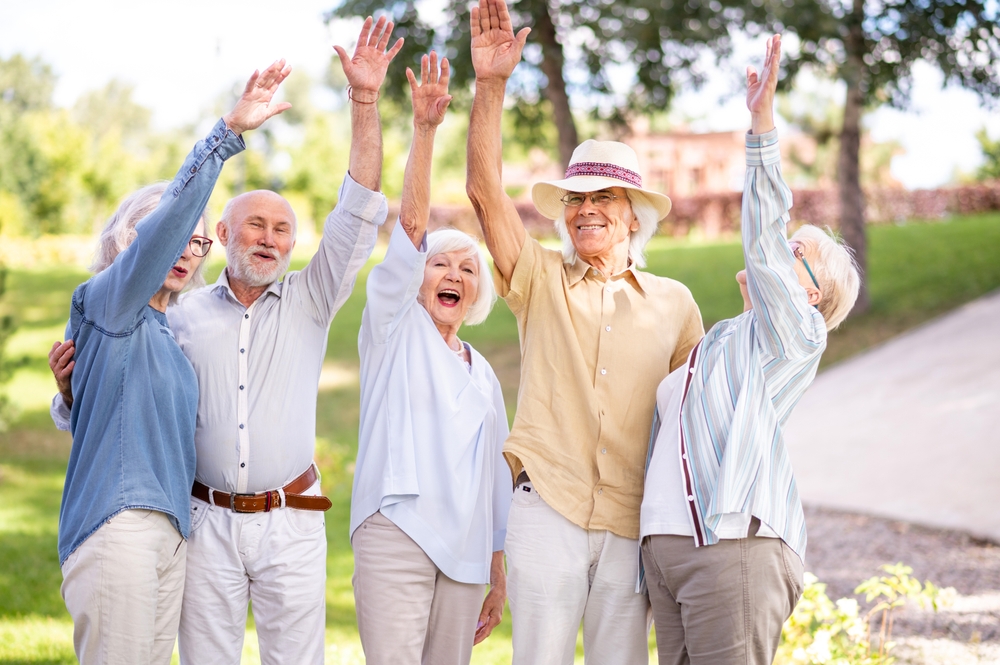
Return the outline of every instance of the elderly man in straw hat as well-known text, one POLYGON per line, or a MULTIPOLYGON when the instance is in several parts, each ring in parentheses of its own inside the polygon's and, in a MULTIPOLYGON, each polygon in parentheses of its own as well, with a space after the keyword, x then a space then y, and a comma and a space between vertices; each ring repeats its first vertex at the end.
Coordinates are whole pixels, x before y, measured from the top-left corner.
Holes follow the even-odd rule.
POLYGON ((587 141, 576 149, 563 181, 537 183, 531 193, 538 212, 553 220, 564 241, 563 252, 544 249, 528 235, 501 183, 501 117, 506 82, 519 60, 529 29, 514 34, 504 0, 482 0, 472 11, 472 56, 476 74, 476 90, 468 137, 468 193, 476 209, 495 265, 497 287, 518 320, 522 354, 522 368, 516 419, 504 450, 516 484, 507 532, 508 590, 513 617, 514 663, 572 663, 581 620, 588 663, 634 663, 647 661, 648 599, 635 593, 640 511, 647 446, 657 383, 682 363, 703 333, 701 315, 688 289, 680 283, 643 272, 643 248, 671 207, 669 197, 643 188, 635 151, 622 143, 587 141))

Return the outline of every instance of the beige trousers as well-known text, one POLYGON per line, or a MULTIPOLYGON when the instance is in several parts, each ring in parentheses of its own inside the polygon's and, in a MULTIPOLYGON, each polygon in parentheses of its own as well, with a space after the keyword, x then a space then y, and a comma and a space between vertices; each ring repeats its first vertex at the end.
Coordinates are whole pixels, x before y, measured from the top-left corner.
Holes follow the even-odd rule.
POLYGON ((443 574, 417 544, 379 511, 361 523, 352 538, 355 564, 353 582, 360 637, 368 665, 467 665, 470 661, 475 633, 484 598, 485 585, 456 582, 443 574))
MULTIPOLYGON (((803 565, 798 556, 780 539, 754 536, 736 540, 723 540, 714 545, 696 548, 692 536, 654 535, 643 539, 641 551, 653 614, 660 665, 771 665, 780 639, 782 626, 793 610, 803 590, 803 565)), ((756 533, 760 520, 751 521, 750 534, 756 533)))
POLYGON ((577 636, 582 620, 585 663, 598 665, 629 665, 648 663, 649 603, 647 596, 634 592, 638 565, 638 541, 622 537, 605 530, 587 530, 572 523, 547 504, 529 482, 516 487, 512 503, 505 546, 508 564, 508 595, 511 609, 513 633, 513 665, 573 665, 577 636))
POLYGON ((185 578, 186 543, 165 513, 149 510, 126 510, 112 518, 89 537, 70 555, 62 566, 63 580, 61 592, 74 624, 74 649, 81 665, 99 664, 104 665, 169 664, 177 633, 185 578))

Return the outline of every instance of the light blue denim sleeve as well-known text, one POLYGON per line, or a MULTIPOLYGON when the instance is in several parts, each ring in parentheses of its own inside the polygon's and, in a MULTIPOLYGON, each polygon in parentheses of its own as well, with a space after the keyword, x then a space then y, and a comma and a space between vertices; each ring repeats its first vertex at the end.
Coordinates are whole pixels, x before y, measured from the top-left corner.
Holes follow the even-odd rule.
POLYGON ((225 126, 221 118, 206 137, 197 143, 165 192, 157 208, 136 225, 137 238, 115 260, 111 266, 93 278, 86 292, 87 303, 80 303, 95 323, 111 332, 120 332, 129 329, 150 299, 161 287, 168 272, 183 252, 205 208, 225 160, 245 148, 243 140, 225 126))

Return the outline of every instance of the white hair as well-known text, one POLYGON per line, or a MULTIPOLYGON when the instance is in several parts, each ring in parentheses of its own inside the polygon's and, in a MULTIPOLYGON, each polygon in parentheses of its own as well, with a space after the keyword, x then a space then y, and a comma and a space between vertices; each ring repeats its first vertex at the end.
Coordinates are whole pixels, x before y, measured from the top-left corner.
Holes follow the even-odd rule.
MULTIPOLYGON (((651 203, 642 192, 625 188, 630 203, 633 215, 639 223, 639 230, 630 233, 628 258, 636 267, 641 268, 645 267, 645 247, 658 228, 660 216, 656 206, 651 203)), ((567 224, 564 207, 562 214, 554 220, 555 228, 562 242, 562 251, 565 261, 574 265, 578 256, 567 229, 567 224)))
POLYGON ((427 260, 430 261, 435 255, 455 251, 466 252, 477 259, 479 278, 477 298, 467 310, 464 323, 470 325, 476 325, 485 321, 492 309, 497 297, 492 277, 492 271, 482 251, 476 238, 456 229, 444 228, 435 231, 427 235, 427 260))
POLYGON ((792 235, 791 240, 804 240, 815 249, 815 262, 809 264, 822 292, 822 298, 817 308, 824 318, 828 330, 833 330, 847 317, 854 305, 860 289, 860 279, 858 267, 852 250, 830 230, 825 231, 813 225, 805 224, 792 235))
MULTIPOLYGON (((108 219, 99 236, 95 257, 90 269, 95 274, 107 269, 119 254, 127 248, 137 237, 136 225, 156 209, 170 183, 165 180, 144 187, 132 193, 122 200, 114 214, 108 219)), ((189 289, 197 288, 205 285, 203 270, 206 261, 201 261, 188 284, 189 289)), ((173 293, 170 297, 170 304, 175 303, 179 294, 173 293)), ((200 219, 205 224, 207 233, 207 222, 204 211, 200 219)))

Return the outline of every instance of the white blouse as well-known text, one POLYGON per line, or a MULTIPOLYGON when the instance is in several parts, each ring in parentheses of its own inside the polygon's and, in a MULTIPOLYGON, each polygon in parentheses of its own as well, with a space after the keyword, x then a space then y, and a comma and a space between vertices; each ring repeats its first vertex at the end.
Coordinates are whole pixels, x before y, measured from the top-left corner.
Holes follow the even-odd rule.
POLYGON ((489 363, 469 345, 472 371, 444 341, 426 310, 415 300, 423 279, 426 256, 426 240, 418 252, 398 222, 392 233, 384 261, 372 270, 367 282, 367 301, 359 334, 361 404, 359 442, 351 505, 351 536, 363 521, 378 510, 415 541, 446 576, 462 583, 488 583, 492 553, 503 549, 512 491, 511 473, 502 455, 503 444, 509 432, 500 385, 489 363))

